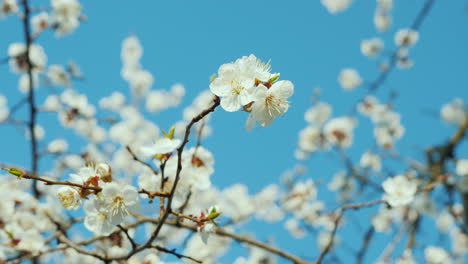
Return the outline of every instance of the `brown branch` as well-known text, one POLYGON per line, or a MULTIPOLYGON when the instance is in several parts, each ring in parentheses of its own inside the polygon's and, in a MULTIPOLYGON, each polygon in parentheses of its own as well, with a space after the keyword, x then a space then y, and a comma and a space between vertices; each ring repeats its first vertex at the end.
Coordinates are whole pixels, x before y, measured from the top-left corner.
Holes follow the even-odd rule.
POLYGON ((181 145, 177 149, 178 158, 176 174, 175 180, 168 199, 166 208, 164 214, 161 218, 160 222, 145 245, 150 246, 152 242, 156 239, 165 221, 171 212, 172 210, 172 203, 176 188, 178 183, 180 179, 180 175, 182 168, 182 153, 186 144, 188 143, 188 139, 190 134, 191 127, 196 123, 202 119, 207 115, 215 110, 220 104, 220 98, 216 96, 213 99, 213 105, 207 109, 203 111, 198 115, 192 119, 190 123, 186 126, 184 138, 181 145))
POLYGON ((153 248, 158 250, 159 251, 170 254, 175 256, 179 259, 184 259, 182 258, 188 259, 194 262, 199 263, 203 263, 203 261, 196 259, 192 257, 181 254, 176 252, 176 249, 174 249, 170 250, 160 246, 156 245, 153 245, 149 248, 153 248))
MULTIPOLYGON (((232 233, 220 228, 217 228, 214 233, 219 236, 228 237, 242 243, 248 244, 248 245, 260 248, 267 251, 275 254, 279 256, 292 261, 298 264, 312 264, 312 262, 307 261, 300 258, 280 249, 270 245, 266 243, 261 242, 251 238, 239 235, 232 233)), ((160 219, 150 218, 140 215, 135 215, 138 220, 132 223, 121 227, 128 229, 136 227, 144 223, 149 223, 158 224, 162 221, 158 220, 160 219)), ((196 232, 198 231, 196 225, 191 225, 179 222, 175 219, 173 220, 168 220, 163 223, 165 224, 179 228, 184 228, 196 232)), ((82 241, 74 243, 75 246, 85 246, 93 243, 97 241, 110 238, 107 236, 95 236, 95 237, 82 241)), ((147 246, 141 246, 136 249, 140 251, 146 248, 150 248, 154 245, 149 245, 147 246)), ((95 254, 95 252, 89 251, 82 254, 91 255, 87 253, 95 254)), ((125 256, 127 257, 121 258, 121 260, 125 260, 129 256, 125 256)), ((116 260, 108 258, 107 261, 116 260)))
MULTIPOLYGON (((20 176, 17 176, 18 178, 31 179, 35 181, 39 181, 43 182, 47 185, 61 185, 75 187, 94 191, 97 193, 103 190, 101 189, 103 188, 94 186, 80 184, 68 181, 56 181, 36 176, 32 175, 27 172, 20 176)), ((141 194, 146 194, 151 200, 155 197, 169 197, 170 194, 166 192, 160 192, 156 191, 154 192, 148 191, 144 189, 141 189, 137 192, 141 194)), ((4 168, 4 170, 9 170, 4 168)))
POLYGON ((185 130, 185 134, 181 145, 177 149, 178 157, 178 161, 175 180, 167 201, 167 203, 165 211, 157 225, 156 229, 155 229, 146 243, 125 255, 125 256, 110 258, 106 259, 109 261, 114 261, 125 260, 145 249, 151 247, 152 243, 158 236, 163 225, 170 214, 172 209, 172 203, 173 199, 176 189, 178 183, 180 179, 180 175, 182 168, 182 153, 186 144, 187 144, 191 129, 193 125, 201 120, 210 113, 214 111, 220 104, 220 98, 216 96, 213 99, 213 105, 203 111, 192 119, 190 123, 186 126, 185 130))
POLYGON ((172 209, 171 208, 171 213, 174 215, 179 219, 187 219, 194 222, 198 224, 204 221, 203 219, 200 219, 196 217, 190 215, 186 215, 182 213, 176 211, 172 209))
MULTIPOLYGON (((30 58, 30 49, 33 40, 31 35, 30 24, 30 9, 28 4, 28 0, 22 0, 22 4, 24 9, 23 25, 24 35, 26 46, 26 54, 25 54, 27 66, 27 71, 29 90, 28 96, 29 112, 29 129, 31 140, 31 170, 35 175, 38 171, 37 139, 34 131, 36 124, 36 115, 37 111, 35 103, 35 97, 33 75, 32 71, 33 65, 30 58)), ((32 186, 34 195, 37 199, 40 195, 40 193, 37 187, 37 181, 34 181, 32 186)))
POLYGON ((373 236, 375 233, 374 227, 371 225, 365 234, 364 237, 361 248, 358 253, 357 256, 356 260, 356 264, 361 264, 368 249, 373 236))
POLYGON ((58 240, 63 243, 72 248, 79 253, 86 255, 92 256, 96 258, 105 262, 106 263, 110 263, 106 257, 96 252, 89 250, 86 249, 82 247, 78 244, 72 241, 65 237, 66 236, 62 233, 61 232, 58 236, 58 240))
POLYGON ((135 250, 137 246, 137 245, 134 240, 133 240, 128 232, 128 229, 123 227, 123 226, 119 224, 119 225, 116 226, 125 234, 125 235, 130 242, 133 250, 135 250))

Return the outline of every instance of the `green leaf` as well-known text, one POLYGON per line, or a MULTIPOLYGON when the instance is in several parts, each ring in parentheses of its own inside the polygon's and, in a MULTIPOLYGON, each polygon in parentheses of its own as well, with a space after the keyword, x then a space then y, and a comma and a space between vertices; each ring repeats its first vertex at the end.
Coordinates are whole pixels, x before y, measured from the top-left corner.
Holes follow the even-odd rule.
POLYGON ((16 176, 21 177, 25 174, 22 170, 15 168, 1 168, 4 170, 10 173, 11 174, 16 176))
POLYGON ((277 74, 276 74, 271 78, 270 78, 269 82, 272 83, 273 83, 279 79, 280 75, 279 73, 277 74))

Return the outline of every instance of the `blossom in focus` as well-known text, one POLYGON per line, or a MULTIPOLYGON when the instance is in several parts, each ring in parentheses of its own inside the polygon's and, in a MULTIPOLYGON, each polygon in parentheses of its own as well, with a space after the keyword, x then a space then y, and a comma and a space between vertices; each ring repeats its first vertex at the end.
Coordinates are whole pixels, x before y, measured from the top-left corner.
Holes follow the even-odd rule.
POLYGON ((250 112, 246 126, 247 130, 251 130, 257 122, 264 126, 270 125, 274 119, 287 111, 289 106, 288 98, 292 95, 294 88, 293 84, 289 81, 278 81, 280 75, 277 73, 270 73, 271 67, 269 63, 264 63, 253 55, 245 56, 233 62, 221 65, 218 70, 218 75, 213 78, 210 84, 210 91, 217 96, 221 98, 220 104, 223 109, 229 112, 233 112, 242 109, 247 112, 250 112))
POLYGON ((233 63, 229 63, 221 65, 218 71, 218 75, 215 80, 212 81, 210 85, 210 89, 213 93, 221 98, 221 107, 227 111, 232 112, 239 110, 242 106, 252 102, 251 91, 255 83, 255 66, 257 62, 257 58, 251 55, 253 60, 251 63, 241 63, 243 58, 240 59, 233 63))
POLYGON ((344 69, 339 73, 338 80, 341 86, 346 90, 352 90, 358 86, 362 84, 362 80, 358 72, 354 69, 347 68, 345 69, 344 69))
POLYGON ((110 212, 108 216, 108 220, 115 225, 122 223, 125 217, 129 215, 133 211, 134 211, 138 201, 138 192, 136 188, 130 185, 122 185, 112 182, 107 184, 103 187, 102 192, 100 198, 108 208, 110 212))
POLYGON ((414 180, 409 180, 406 176, 402 175, 397 175, 396 177, 390 178, 383 182, 382 186, 385 192, 383 199, 389 203, 393 207, 405 206, 412 202, 415 196, 417 189, 417 184, 414 180))
POLYGON ((294 89, 294 85, 289 81, 278 81, 273 84, 269 89, 265 86, 261 84, 258 86, 253 96, 254 104, 252 105, 251 116, 255 121, 259 123, 263 126, 269 126, 273 120, 287 111, 289 107, 289 103, 287 100, 293 93, 294 89))

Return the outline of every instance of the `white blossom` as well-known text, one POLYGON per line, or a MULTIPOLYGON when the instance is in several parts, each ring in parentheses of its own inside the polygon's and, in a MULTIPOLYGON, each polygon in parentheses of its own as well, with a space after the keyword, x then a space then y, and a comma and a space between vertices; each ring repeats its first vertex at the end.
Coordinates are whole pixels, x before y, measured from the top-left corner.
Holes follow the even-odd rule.
POLYGON ((358 72, 354 69, 353 69, 348 68, 344 69, 339 73, 338 80, 341 86, 346 90, 352 90, 354 89, 362 83, 362 80, 358 72))
POLYGON ((417 264, 410 249, 406 249, 404 252, 402 257, 398 258, 395 264, 417 264))
POLYGON ((8 118, 10 112, 9 111, 8 105, 8 101, 6 97, 0 94, 0 123, 4 121, 8 118))
POLYGON ((250 93, 255 81, 252 75, 245 72, 246 69, 241 68, 238 63, 230 63, 221 65, 218 71, 218 76, 210 85, 210 90, 216 95, 221 97, 221 106, 225 110, 231 112, 238 111, 242 106, 251 102, 252 100, 250 93))
POLYGON ((443 212, 437 216, 436 222, 438 229, 442 232, 447 232, 454 224, 454 220, 453 216, 449 213, 447 212, 443 212))
POLYGON ((56 32, 57 36, 62 36, 66 34, 72 33, 79 25, 79 20, 81 13, 82 7, 78 0, 52 0, 51 3, 52 7, 51 20, 53 24, 54 24, 56 28, 56 32))
MULTIPOLYGON (((8 48, 8 55, 10 58, 9 63, 11 68, 13 72, 18 73, 26 73, 28 67, 26 59, 25 61, 26 45, 23 43, 12 43, 8 48)), ((32 71, 37 72, 41 71, 44 69, 47 62, 47 57, 41 45, 35 44, 30 44, 29 55, 30 61, 32 65, 32 71)))
POLYGON ((375 154, 371 152, 365 152, 362 156, 360 160, 360 166, 364 168, 370 168, 375 171, 377 172, 380 171, 381 167, 381 160, 380 156, 375 154))
POLYGON ((105 235, 109 234, 117 228, 112 224, 109 220, 111 213, 109 209, 106 204, 101 200, 94 196, 90 199, 84 203, 84 211, 86 215, 84 222, 84 226, 89 230, 96 234, 105 235))
POLYGON ((132 36, 127 37, 122 43, 121 58, 123 60, 124 64, 130 64, 128 65, 138 64, 139 61, 143 54, 143 48, 140 43, 137 37, 132 35, 132 36))
POLYGON ((449 123, 459 125, 463 123, 468 116, 467 112, 467 108, 464 103, 462 99, 458 98, 456 98, 449 103, 442 106, 441 111, 441 116, 443 120, 449 123))
POLYGON ((129 215, 131 211, 134 211, 138 201, 138 192, 136 188, 130 185, 120 185, 114 182, 112 182, 105 185, 102 190, 101 196, 100 198, 103 202, 108 208, 110 214, 108 214, 108 219, 113 225, 121 224, 125 217, 129 215))
POLYGON ((37 34, 43 31, 49 27, 49 19, 50 21, 49 14, 46 12, 40 12, 40 13, 36 15, 31 18, 31 22, 33 30, 34 33, 37 34))
POLYGON ((52 111, 57 111, 59 110, 61 105, 60 100, 58 96, 54 94, 47 96, 43 106, 45 110, 52 111))
POLYGON ((66 140, 59 138, 61 139, 56 139, 52 141, 49 143, 47 148, 48 152, 53 153, 59 153, 66 152, 68 149, 68 144, 66 140))
POLYGON ((110 96, 107 97, 103 97, 99 102, 99 106, 104 109, 115 111, 117 112, 124 106, 125 102, 125 97, 122 93, 118 92, 113 92, 110 96))
POLYGON ((390 178, 383 182, 382 186, 385 192, 383 199, 385 200, 393 207, 405 206, 412 202, 415 196, 417 189, 417 183, 413 180, 409 180, 406 176, 402 175, 397 175, 396 177, 390 178))
POLYGON ((71 209, 75 210, 81 207, 81 199, 80 195, 77 190, 72 187, 68 186, 63 186, 58 189, 57 194, 59 197, 64 208, 67 209, 71 209))
POLYGON ((52 84, 61 86, 65 86, 67 87, 71 85, 71 79, 70 74, 66 71, 62 65, 50 65, 48 68, 47 75, 52 84))
POLYGON ((198 227, 197 229, 200 234, 202 241, 206 244, 208 243, 208 239, 210 234, 215 232, 216 228, 216 227, 213 223, 209 222, 205 224, 201 227, 198 227))
POLYGON ((173 139, 165 137, 163 137, 156 140, 155 143, 149 146, 144 146, 140 148, 140 152, 144 155, 149 157, 158 154, 165 154, 170 153, 176 150, 176 149, 182 142, 180 139, 174 138, 173 139))
POLYGON ((412 46, 417 43, 417 42, 419 38, 419 33, 416 31, 412 29, 400 29, 395 35, 395 44, 398 46, 412 46))
POLYGON ((352 2, 352 0, 321 0, 322 5, 324 5, 330 13, 334 14, 345 11, 347 9, 348 9, 352 2))
POLYGON ((289 232, 291 234, 295 237, 293 238, 299 239, 303 238, 306 236, 307 232, 303 227, 301 227, 299 222, 298 219, 294 218, 289 218, 284 224, 285 227, 289 232))
POLYGON ((451 260, 449 255, 443 248, 432 246, 428 246, 430 247, 425 248, 424 253, 425 259, 428 264, 447 264, 451 263, 451 260))
POLYGON ((384 43, 383 42, 380 38, 372 38, 370 39, 365 39, 361 41, 361 46, 360 46, 362 54, 369 57, 375 57, 381 52, 384 47, 384 43))
POLYGON ((379 10, 375 13, 374 18, 374 24, 378 31, 383 32, 387 31, 390 27, 392 23, 392 19, 391 16, 386 13, 379 10))
POLYGON ((311 126, 307 126, 307 127, 301 130, 299 134, 299 141, 298 143, 300 150, 309 152, 313 152, 318 150, 322 148, 327 148, 328 146, 324 136, 323 136, 320 128, 319 127, 311 126))
POLYGON ((468 176, 468 160, 466 159, 461 159, 456 162, 456 174, 460 175, 461 176, 468 176))
POLYGON ((19 11, 18 7, 17 0, 2 0, 4 1, 0 2, 0 18, 4 18, 6 16, 14 14, 18 12, 19 11))
POLYGON ((335 118, 327 122, 324 128, 324 134, 328 142, 332 144, 337 145, 343 147, 348 147, 352 144, 353 140, 353 131, 356 125, 356 120, 350 117, 341 117, 335 118))
POLYGON ((289 102, 286 100, 292 95, 294 88, 293 84, 289 81, 279 81, 274 83, 272 87, 268 88, 261 84, 257 88, 253 96, 254 102, 252 106, 251 116, 253 120, 259 123, 263 126, 269 126, 273 120, 287 111, 289 107, 289 102))
POLYGON ((312 124, 323 124, 331 115, 332 111, 332 107, 328 103, 322 102, 317 102, 313 107, 306 111, 304 117, 306 121, 312 124))

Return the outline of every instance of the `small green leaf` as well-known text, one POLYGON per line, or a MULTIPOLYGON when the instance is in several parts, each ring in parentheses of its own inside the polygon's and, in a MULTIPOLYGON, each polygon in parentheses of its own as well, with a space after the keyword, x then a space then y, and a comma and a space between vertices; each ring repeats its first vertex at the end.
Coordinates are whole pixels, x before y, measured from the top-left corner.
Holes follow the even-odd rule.
POLYGON ((279 73, 277 74, 276 74, 271 78, 270 78, 269 82, 272 83, 273 83, 279 79, 280 75, 279 73))
POLYGON ((168 137, 168 138, 173 139, 174 137, 175 130, 175 126, 172 126, 169 132, 168 137))
POLYGON ((215 219, 223 213, 221 212, 216 212, 216 210, 212 210, 212 213, 211 211, 207 218, 211 220, 214 220, 215 219))
POLYGON ((1 168, 4 170, 10 173, 11 174, 16 176, 21 177, 25 174, 22 170, 15 168, 1 168))

